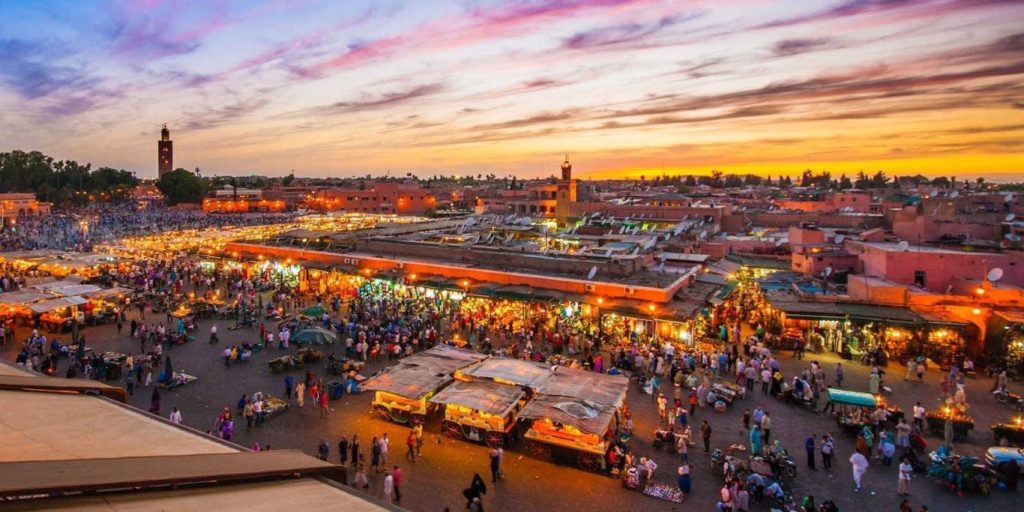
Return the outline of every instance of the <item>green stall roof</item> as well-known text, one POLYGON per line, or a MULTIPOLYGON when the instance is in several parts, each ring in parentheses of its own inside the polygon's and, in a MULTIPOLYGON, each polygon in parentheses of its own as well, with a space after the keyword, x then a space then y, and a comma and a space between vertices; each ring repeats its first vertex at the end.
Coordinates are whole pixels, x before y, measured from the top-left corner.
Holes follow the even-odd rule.
POLYGON ((830 401, 836 404, 848 405, 872 408, 876 407, 878 402, 875 396, 869 393, 844 390, 836 388, 829 387, 828 390, 830 401))

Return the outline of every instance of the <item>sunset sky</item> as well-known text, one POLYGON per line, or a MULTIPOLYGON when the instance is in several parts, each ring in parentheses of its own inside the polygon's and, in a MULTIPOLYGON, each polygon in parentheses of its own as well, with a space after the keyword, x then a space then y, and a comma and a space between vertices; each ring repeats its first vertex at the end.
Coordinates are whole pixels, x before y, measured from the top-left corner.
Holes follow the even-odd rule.
POLYGON ((252 2, 126 0, 122 2, 9 0, 0 2, 0 150, 40 150, 55 157, 135 170, 141 178, 156 176, 156 144, 161 122, 169 124, 175 144, 175 165, 214 174, 337 176, 373 173, 548 175, 556 172, 564 152, 570 154, 579 177, 724 172, 795 173, 805 168, 852 174, 859 170, 1021 179, 1024 168, 1024 0, 952 0, 650 1, 606 0, 318 2, 295 0, 252 2))

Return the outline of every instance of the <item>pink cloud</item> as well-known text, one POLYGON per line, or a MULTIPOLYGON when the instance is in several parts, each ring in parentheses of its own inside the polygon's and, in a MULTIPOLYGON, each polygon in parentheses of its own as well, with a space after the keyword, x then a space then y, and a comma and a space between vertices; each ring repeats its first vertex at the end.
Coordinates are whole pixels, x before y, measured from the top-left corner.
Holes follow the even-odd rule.
POLYGON ((399 53, 416 53, 456 47, 469 46, 499 37, 506 37, 535 29, 538 23, 575 16, 599 14, 611 18, 623 11, 647 3, 640 0, 546 0, 537 2, 510 2, 498 7, 472 9, 462 14, 424 23, 403 33, 354 45, 345 53, 309 65, 291 68, 297 75, 305 77, 319 77, 333 70, 353 67, 381 60, 399 53))

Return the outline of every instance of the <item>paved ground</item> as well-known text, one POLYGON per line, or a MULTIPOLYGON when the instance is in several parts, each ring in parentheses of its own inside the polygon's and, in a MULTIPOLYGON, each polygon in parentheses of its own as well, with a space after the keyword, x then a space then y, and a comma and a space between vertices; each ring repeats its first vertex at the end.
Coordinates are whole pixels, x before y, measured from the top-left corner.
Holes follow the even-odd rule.
MULTIPOLYGON (((424 457, 413 463, 403 460, 405 428, 378 420, 369 415, 370 392, 332 402, 329 419, 321 419, 309 402, 302 410, 296 406, 262 426, 247 431, 243 423, 237 425, 236 443, 250 447, 254 442, 279 448, 298 448, 314 455, 321 436, 332 444, 331 460, 337 460, 336 443, 340 436, 358 434, 368 458, 369 439, 386 431, 393 442, 390 462, 402 465, 404 476, 402 506, 415 511, 462 510, 461 490, 467 486, 475 472, 488 475, 487 447, 439 436, 438 419, 428 423, 424 457)), ((506 452, 505 480, 490 486, 484 502, 491 511, 564 510, 624 511, 629 510, 713 510, 722 481, 712 474, 700 446, 691 451, 694 493, 681 506, 622 489, 617 480, 522 456, 514 447, 506 452)), ((835 500, 841 510, 898 510, 895 468, 873 464, 865 477, 865 490, 853 493, 851 471, 847 461, 854 443, 850 438, 838 438, 835 473, 809 472, 803 465, 803 439, 809 434, 837 430, 833 419, 782 403, 756 392, 726 413, 698 410, 692 425, 707 417, 714 428, 713 445, 722 447, 747 440, 741 426, 742 409, 762 404, 773 413, 773 433, 801 463, 795 492, 835 500)), ((265 361, 282 354, 272 350, 255 355, 252 362, 225 368, 218 356, 224 345, 209 345, 201 333, 197 342, 169 350, 175 368, 199 376, 199 381, 162 395, 164 415, 174 406, 180 407, 187 425, 203 431, 211 429, 218 411, 225 406, 234 407, 240 395, 260 390, 281 396, 284 376, 271 374, 265 361)), ((950 511, 1012 509, 1018 495, 995 490, 994 495, 958 498, 922 475, 912 482, 912 503, 916 509, 924 503, 933 511, 950 511)), ((970 380, 967 394, 977 426, 968 442, 958 447, 962 452, 980 454, 992 441, 987 425, 1010 418, 1010 410, 989 397, 990 379, 970 380)), ((630 445, 641 455, 652 454, 660 466, 657 475, 664 482, 674 482, 676 460, 663 452, 654 452, 650 443, 656 417, 653 401, 633 386, 628 400, 635 413, 636 435, 630 445)), ((940 373, 930 370, 923 384, 902 382, 903 367, 892 366, 889 382, 896 394, 890 399, 908 411, 917 399, 929 407, 938 403, 940 373)), ((138 341, 117 334, 112 326, 84 328, 83 333, 96 350, 138 351, 138 341)), ((789 376, 816 358, 830 369, 838 359, 834 356, 809 354, 803 361, 791 359, 787 352, 782 359, 784 372, 789 376)), ((868 368, 846 361, 846 388, 866 390, 868 368)), ((228 331, 229 321, 217 321, 223 343, 254 341, 253 331, 228 331)), ((151 390, 140 388, 131 399, 132 405, 148 410, 151 390)), ((371 475, 371 494, 380 495, 381 478, 371 475)), ((17 352, 7 345, 2 356, 12 361, 17 352)), ((371 365, 365 373, 373 373, 380 365, 371 365)), ((201 328, 202 334, 209 330, 209 320, 201 328)), ((768 510, 764 505, 754 505, 753 510, 768 510)), ((930 436, 932 446, 940 440, 930 436)))

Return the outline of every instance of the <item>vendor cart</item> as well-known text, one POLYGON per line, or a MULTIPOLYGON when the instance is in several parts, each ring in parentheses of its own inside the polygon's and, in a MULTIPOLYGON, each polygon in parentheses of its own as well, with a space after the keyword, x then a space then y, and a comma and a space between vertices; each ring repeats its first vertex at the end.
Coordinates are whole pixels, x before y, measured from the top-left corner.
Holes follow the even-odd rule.
POLYGON ((626 377, 601 374, 587 371, 559 367, 549 379, 539 388, 534 396, 518 415, 525 429, 523 437, 526 441, 525 451, 536 458, 572 464, 587 471, 606 472, 608 452, 618 441, 618 436, 621 431, 621 412, 625 406, 625 400, 629 382, 626 377))
POLYGON ((289 371, 293 369, 301 368, 303 364, 301 360, 295 357, 288 355, 269 360, 268 365, 273 374, 280 373, 285 371, 289 371))
POLYGON ((484 443, 490 447, 496 448, 509 444, 512 439, 512 430, 516 423, 517 415, 526 401, 526 394, 523 389, 517 386, 485 381, 456 381, 428 400, 430 403, 439 404, 444 407, 444 418, 442 422, 442 432, 449 436, 484 443))
POLYGON ((345 375, 352 371, 361 372, 365 367, 365 363, 361 361, 348 358, 336 358, 332 353, 328 358, 326 368, 329 373, 336 375, 345 375))
POLYGON ((298 350, 296 358, 303 363, 308 363, 315 362, 321 360, 323 356, 322 352, 314 348, 303 348, 298 350))
POLYGON ((287 411, 289 407, 288 403, 276 397, 265 395, 263 400, 262 409, 264 416, 264 420, 268 420, 280 415, 287 411))
POLYGON ((926 413, 925 420, 928 430, 931 434, 939 436, 944 436, 945 432, 945 426, 947 419, 952 420, 953 432, 953 438, 956 442, 966 440, 974 426, 974 422, 972 418, 961 413, 950 407, 944 407, 944 408, 926 413))
POLYGON ((742 386, 727 382, 720 382, 712 384, 711 389, 718 399, 730 404, 737 400, 741 400, 745 398, 746 389, 742 386))
POLYGON ((394 366, 385 369, 364 382, 363 389, 376 391, 372 403, 372 411, 379 419, 404 424, 422 424, 428 416, 437 410, 437 405, 427 402, 435 393, 453 380, 452 373, 462 368, 485 359, 485 355, 444 345, 439 345, 427 350, 402 359, 394 366))
POLYGON ((1019 417, 1011 422, 1006 422, 992 425, 991 428, 993 432, 995 445, 1001 445, 1001 441, 1004 437, 1010 445, 1017 446, 1024 445, 1024 418, 1019 417))
POLYGON ((843 432, 854 435, 866 425, 872 425, 871 413, 878 408, 885 408, 890 414, 889 421, 896 421, 903 416, 903 411, 897 406, 887 403, 883 396, 868 393, 845 390, 831 387, 828 390, 828 399, 835 407, 835 413, 837 421, 843 432))

